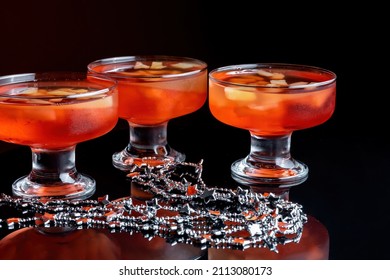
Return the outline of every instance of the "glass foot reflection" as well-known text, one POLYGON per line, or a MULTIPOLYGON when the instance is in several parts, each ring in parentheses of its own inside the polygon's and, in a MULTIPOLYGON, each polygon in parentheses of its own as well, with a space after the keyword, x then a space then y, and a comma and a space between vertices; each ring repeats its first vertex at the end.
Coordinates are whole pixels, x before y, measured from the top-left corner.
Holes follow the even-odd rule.
POLYGON ((197 259, 203 256, 206 252, 190 245, 180 244, 173 246, 161 238, 146 239, 141 233, 132 234, 126 233, 111 233, 105 229, 86 229, 63 232, 50 232, 46 231, 42 232, 34 228, 22 228, 11 233, 0 240, 0 259, 5 260, 119 260, 123 259, 130 260, 190 260, 197 259))
POLYGON ((267 260, 325 260, 329 259, 329 235, 325 226, 312 216, 308 215, 308 220, 299 243, 289 243, 279 247, 279 251, 278 253, 267 250, 263 248, 250 248, 244 251, 236 250, 210 248, 208 251, 208 260, 261 260, 259 259, 267 260))

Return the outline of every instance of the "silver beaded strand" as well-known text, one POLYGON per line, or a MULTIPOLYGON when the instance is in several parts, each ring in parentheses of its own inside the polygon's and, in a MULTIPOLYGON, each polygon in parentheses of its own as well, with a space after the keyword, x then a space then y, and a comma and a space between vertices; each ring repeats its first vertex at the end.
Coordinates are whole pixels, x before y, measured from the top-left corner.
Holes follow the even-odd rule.
POLYGON ((300 241, 307 216, 303 213, 301 205, 285 200, 271 193, 266 195, 253 192, 239 187, 235 190, 225 188, 207 187, 201 178, 202 168, 202 162, 196 163, 184 163, 170 163, 160 166, 150 166, 146 164, 132 170, 128 177, 144 191, 153 195, 152 199, 135 203, 131 197, 122 198, 111 201, 107 195, 94 200, 86 200, 80 201, 31 199, 15 198, 4 194, 0 194, 0 206, 10 207, 20 211, 24 217, 12 217, 0 220, 0 228, 11 230, 26 227, 71 227, 75 229, 96 228, 105 228, 112 232, 140 232, 147 238, 161 237, 171 244, 183 243, 198 246, 203 249, 212 248, 226 248, 244 250, 248 248, 266 248, 276 252, 279 245, 300 241))

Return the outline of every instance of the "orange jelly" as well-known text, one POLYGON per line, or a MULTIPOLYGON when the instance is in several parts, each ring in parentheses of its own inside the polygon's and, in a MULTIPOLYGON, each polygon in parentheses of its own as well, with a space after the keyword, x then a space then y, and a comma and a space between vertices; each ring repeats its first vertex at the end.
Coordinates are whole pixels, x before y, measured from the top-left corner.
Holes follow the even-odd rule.
POLYGON ((173 118, 185 115, 193 112, 202 107, 206 100, 207 96, 207 71, 205 71, 205 65, 200 62, 185 62, 178 60, 171 60, 157 61, 150 59, 151 60, 133 61, 128 61, 122 64, 116 62, 112 64, 107 64, 92 66, 90 70, 96 73, 104 73, 109 75, 118 81, 119 100, 119 117, 127 120, 131 123, 142 125, 153 125, 162 123, 168 121, 173 118))
POLYGON ((98 137, 108 132, 116 125, 118 117, 117 110, 117 94, 111 93, 99 94, 100 88, 92 88, 89 83, 76 82, 72 84, 54 85, 48 83, 45 87, 44 82, 40 82, 38 87, 30 83, 21 84, 0 87, 0 140, 37 148, 54 149, 68 147, 84 141, 98 137))

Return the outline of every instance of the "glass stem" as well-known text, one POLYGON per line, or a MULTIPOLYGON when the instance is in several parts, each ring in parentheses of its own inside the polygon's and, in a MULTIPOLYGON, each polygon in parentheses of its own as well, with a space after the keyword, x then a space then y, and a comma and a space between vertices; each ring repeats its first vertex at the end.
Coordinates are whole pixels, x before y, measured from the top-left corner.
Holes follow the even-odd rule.
MULTIPOLYGON (((295 160, 293 160, 290 153, 291 141, 291 133, 286 135, 278 136, 266 137, 255 135, 251 133, 251 141, 250 152, 246 159, 248 165, 255 168, 270 169, 293 169, 295 166, 295 160)), ((252 186, 252 189, 257 192, 271 192, 282 197, 287 200, 289 199, 289 193, 291 186, 277 185, 269 185, 265 184, 261 185, 252 186)))
POLYGON ((167 138, 167 128, 168 122, 165 122, 158 125, 152 126, 147 126, 135 125, 129 122, 130 136, 129 143, 127 147, 127 152, 130 154, 145 154, 151 156, 159 155, 160 156, 166 156, 169 152, 169 148, 167 138))
POLYGON ((291 163, 290 147, 291 143, 291 132, 290 134, 281 136, 268 137, 264 137, 251 134, 251 140, 250 153, 247 160, 250 164, 255 165, 258 163, 266 164, 267 163, 285 168, 290 168, 294 166, 291 163))
POLYGON ((76 146, 72 146, 70 147, 58 150, 50 150, 38 148, 31 148, 32 152, 32 170, 29 175, 29 180, 36 183, 41 184, 50 183, 52 184, 57 182, 60 183, 74 183, 77 178, 77 171, 75 165, 75 150, 76 146))

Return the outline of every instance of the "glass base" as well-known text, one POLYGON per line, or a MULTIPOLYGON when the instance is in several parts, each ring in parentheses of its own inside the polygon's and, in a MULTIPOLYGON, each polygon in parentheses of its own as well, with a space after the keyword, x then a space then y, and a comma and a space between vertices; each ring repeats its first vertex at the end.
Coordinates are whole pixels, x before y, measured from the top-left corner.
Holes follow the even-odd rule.
POLYGON ((16 196, 29 199, 36 198, 62 199, 77 200, 81 200, 86 199, 92 196, 96 189, 96 183, 94 179, 86 175, 82 174, 78 174, 75 180, 70 183, 66 182, 59 182, 57 181, 53 182, 47 181, 43 183, 39 183, 31 181, 28 176, 21 177, 13 183, 12 188, 13 194, 16 196))
POLYGON ((117 168, 124 171, 129 171, 143 164, 147 164, 152 166, 163 165, 170 162, 183 162, 185 159, 185 155, 176 151, 177 150, 169 149, 169 153, 165 155, 153 155, 153 153, 147 153, 139 155, 135 155, 128 153, 127 148, 119 152, 113 154, 112 159, 113 165, 117 168))
POLYGON ((251 186, 262 185, 280 185, 284 187, 294 186, 303 183, 308 178, 308 167, 304 164, 298 161, 291 159, 288 160, 288 164, 284 163, 280 165, 258 162, 250 162, 245 158, 234 162, 231 166, 232 178, 240 184, 251 186))

